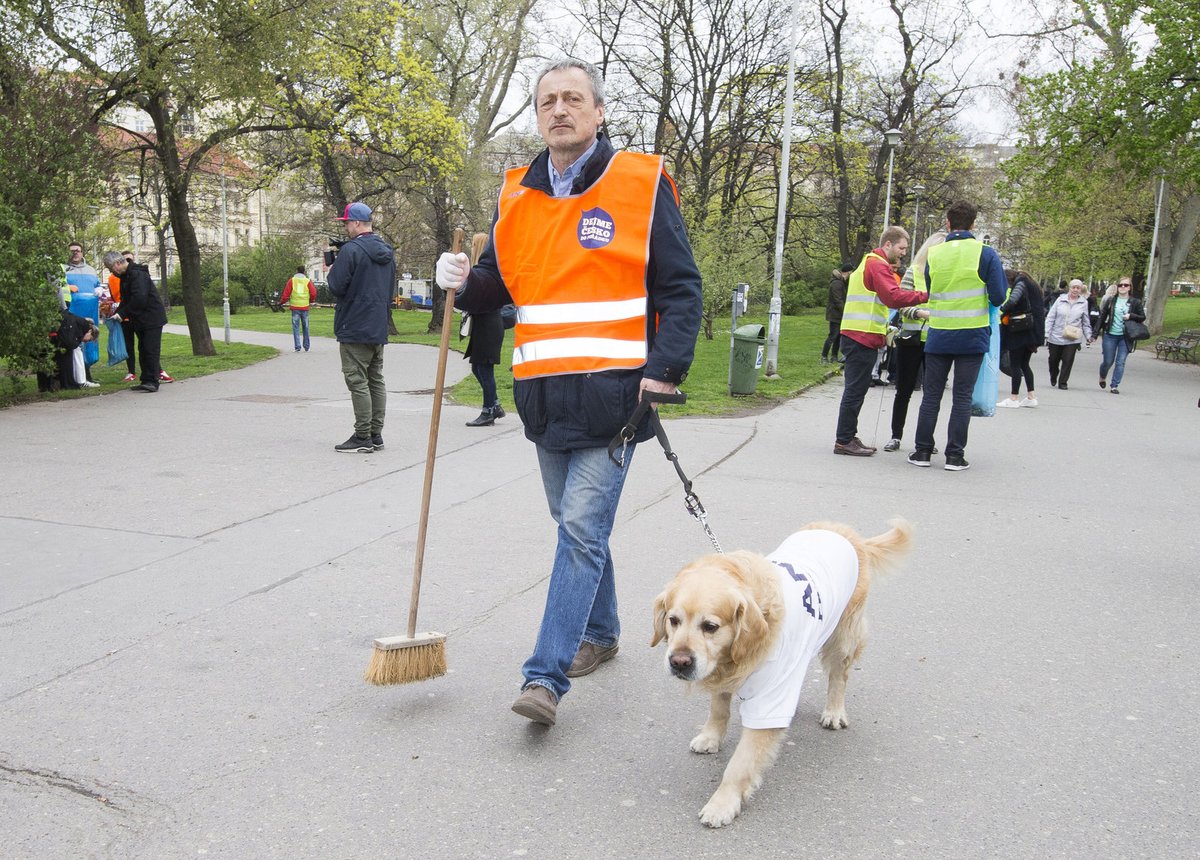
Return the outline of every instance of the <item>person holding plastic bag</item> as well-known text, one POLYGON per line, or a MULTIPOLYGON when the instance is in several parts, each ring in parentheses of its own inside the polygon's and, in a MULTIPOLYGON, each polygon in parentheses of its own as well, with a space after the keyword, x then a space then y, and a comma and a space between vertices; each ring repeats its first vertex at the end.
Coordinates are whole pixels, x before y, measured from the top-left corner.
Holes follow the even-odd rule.
POLYGON ((161 371, 160 358, 162 331, 167 321, 165 309, 145 266, 128 260, 120 252, 110 251, 104 255, 104 266, 120 278, 120 291, 122 299, 113 318, 119 320, 131 320, 137 336, 141 369, 140 384, 130 387, 131 391, 149 393, 158 392, 161 371))
MULTIPOLYGON (((992 327, 989 306, 999 307, 1005 300, 1008 286, 999 254, 971 234, 977 212, 975 205, 962 200, 950 206, 945 219, 948 233, 944 242, 929 249, 924 272, 918 273, 928 290, 929 329, 926 341, 923 397, 918 416, 914 451, 907 460, 918 467, 930 467, 934 435, 946 382, 953 367, 952 404, 947 430, 945 470, 958 472, 970 467, 964 456, 972 407, 973 392, 985 357, 992 347, 992 327)), ((993 379, 992 402, 994 407, 996 388, 993 379)), ((998 334, 995 351, 998 356, 998 334)))

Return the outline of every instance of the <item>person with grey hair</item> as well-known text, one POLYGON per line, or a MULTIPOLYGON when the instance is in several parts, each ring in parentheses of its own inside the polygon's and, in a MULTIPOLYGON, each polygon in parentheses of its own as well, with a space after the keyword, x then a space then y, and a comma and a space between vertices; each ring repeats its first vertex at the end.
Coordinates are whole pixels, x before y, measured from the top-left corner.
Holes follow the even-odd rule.
POLYGON ((607 446, 636 411, 644 393, 673 393, 692 362, 701 316, 701 280, 686 236, 675 188, 659 156, 615 150, 602 130, 605 114, 602 79, 591 65, 570 59, 547 67, 537 79, 534 102, 538 129, 547 147, 529 166, 507 171, 488 244, 473 267, 467 254, 442 254, 437 265, 437 283, 442 289, 459 291, 455 303, 469 314, 495 311, 511 301, 518 309, 513 356, 514 400, 528 439, 535 443, 549 511, 559 531, 543 616, 533 652, 522 668, 524 680, 512 711, 538 724, 554 725, 559 704, 574 679, 589 674, 617 654, 620 629, 610 537, 634 445, 654 435, 648 415, 641 417, 619 464, 609 460, 607 446))
POLYGON ((1087 297, 1088 288, 1080 279, 1072 279, 1068 285, 1067 292, 1056 299, 1047 312, 1044 325, 1044 335, 1048 349, 1048 367, 1051 387, 1056 386, 1063 391, 1067 389, 1075 358, 1084 342, 1090 344, 1093 340, 1087 297))
POLYGON ((160 362, 162 331, 167 321, 165 309, 146 266, 129 260, 120 251, 109 251, 104 256, 104 266, 119 278, 121 300, 111 317, 117 321, 130 321, 137 340, 141 372, 138 384, 130 387, 132 391, 151 393, 158 391, 162 375, 160 362))

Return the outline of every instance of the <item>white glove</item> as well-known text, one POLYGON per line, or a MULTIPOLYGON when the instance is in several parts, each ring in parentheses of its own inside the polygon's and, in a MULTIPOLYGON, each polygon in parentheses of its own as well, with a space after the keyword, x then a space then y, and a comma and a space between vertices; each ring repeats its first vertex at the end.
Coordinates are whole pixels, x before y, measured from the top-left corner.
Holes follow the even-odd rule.
POLYGON ((438 286, 444 290, 448 291, 461 289, 470 270, 470 261, 465 253, 453 254, 446 252, 441 254, 437 262, 435 279, 438 286))

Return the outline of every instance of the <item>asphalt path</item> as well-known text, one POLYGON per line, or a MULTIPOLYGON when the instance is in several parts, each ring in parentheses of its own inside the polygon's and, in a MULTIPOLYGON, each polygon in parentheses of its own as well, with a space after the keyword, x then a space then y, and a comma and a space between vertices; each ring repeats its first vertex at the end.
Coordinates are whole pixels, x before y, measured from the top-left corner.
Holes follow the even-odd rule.
MULTIPOLYGON (((649 649, 651 600, 678 567, 710 548, 703 531, 685 512, 677 475, 653 442, 637 449, 613 536, 624 628, 619 656, 573 686, 549 731, 509 712, 542 609, 554 541, 533 451, 513 414, 487 429, 464 426, 479 409, 447 404, 442 413, 419 626, 447 632, 448 676, 402 687, 373 688, 362 681, 374 637, 405 632, 436 352, 421 346, 388 346, 386 449, 367 456, 333 452, 353 428, 334 343, 315 338, 312 353, 292 353, 290 336, 237 333, 238 339, 279 346, 281 355, 252 367, 163 386, 157 395, 124 392, 0 411, 0 857, 263 858, 1196 857, 1200 763, 1197 594, 1200 369, 1133 354, 1118 397, 1097 387, 1098 345, 1083 351, 1068 390, 1039 390, 1041 406, 972 420, 966 473, 908 466, 917 402, 902 452, 860 459, 831 454, 841 383, 837 378, 767 412, 730 418, 667 419, 665 427, 724 547, 768 551, 802 523, 835 518, 873 535, 898 513, 917 523, 917 546, 906 570, 878 583, 869 603, 873 637, 848 689, 849 730, 829 733, 818 726, 824 682, 815 666, 783 751, 760 791, 730 828, 708 831, 695 817, 717 784, 738 730, 714 757, 687 750, 707 704, 665 674, 662 649, 649 649)), ((892 389, 873 389, 860 416, 864 442, 886 442, 892 389)), ((452 380, 468 373, 466 361, 450 357, 452 380)))

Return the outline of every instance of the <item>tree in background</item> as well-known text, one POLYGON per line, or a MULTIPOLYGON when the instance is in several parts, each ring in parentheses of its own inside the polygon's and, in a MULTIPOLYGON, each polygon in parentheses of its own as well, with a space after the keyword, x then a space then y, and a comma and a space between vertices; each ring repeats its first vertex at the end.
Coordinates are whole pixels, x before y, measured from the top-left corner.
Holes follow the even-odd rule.
POLYGON ((1016 224, 1032 236, 1045 259, 1056 253, 1078 265, 1089 259, 1101 275, 1133 274, 1140 284, 1152 241, 1156 196, 1161 187, 1163 206, 1152 279, 1145 287, 1147 322, 1152 331, 1159 332, 1172 282, 1189 258, 1200 223, 1200 148, 1194 125, 1200 113, 1200 55, 1195 38, 1200 29, 1200 7, 1184 0, 1154 0, 1142 3, 1093 5, 1079 0, 1070 27, 1091 39, 1090 52, 1067 57, 1067 68, 1044 75, 1022 78, 1017 100, 1023 137, 1020 154, 1006 165, 1007 184, 1019 204, 1013 215, 1016 224), (1154 42, 1143 50, 1137 36, 1143 24, 1153 30, 1154 42))
POLYGON ((49 345, 48 334, 57 325, 59 302, 57 286, 70 237, 62 229, 69 224, 85 222, 86 202, 99 186, 101 155, 85 89, 79 79, 51 66, 39 65, 33 56, 28 22, 16 16, 7 21, 0 37, 0 140, 6 141, 0 164, 0 293, 4 298, 4 313, 0 315, 0 356, 13 370, 30 370, 46 366, 49 345))

